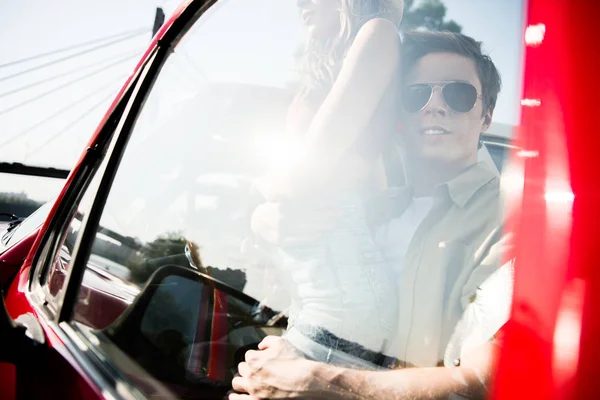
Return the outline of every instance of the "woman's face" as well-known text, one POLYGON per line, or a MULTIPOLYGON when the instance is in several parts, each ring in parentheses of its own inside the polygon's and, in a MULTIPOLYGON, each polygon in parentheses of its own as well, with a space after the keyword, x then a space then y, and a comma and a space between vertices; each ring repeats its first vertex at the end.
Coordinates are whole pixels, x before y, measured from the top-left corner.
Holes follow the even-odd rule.
POLYGON ((339 1, 333 0, 297 0, 297 4, 301 12, 301 17, 303 22, 307 28, 310 36, 315 37, 322 37, 333 36, 340 30, 340 20, 339 1))

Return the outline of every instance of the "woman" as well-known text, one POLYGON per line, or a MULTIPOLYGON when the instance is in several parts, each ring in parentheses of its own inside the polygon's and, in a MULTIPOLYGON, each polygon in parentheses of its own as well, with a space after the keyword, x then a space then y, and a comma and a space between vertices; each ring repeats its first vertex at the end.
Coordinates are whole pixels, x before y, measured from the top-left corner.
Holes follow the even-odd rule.
POLYGON ((372 239, 363 210, 364 201, 373 187, 369 184, 393 129, 397 72, 399 61, 400 39, 397 31, 403 9, 403 0, 298 0, 302 18, 308 29, 309 39, 302 60, 302 87, 290 107, 288 118, 289 134, 299 142, 299 155, 288 169, 277 171, 260 181, 256 186, 269 202, 295 208, 296 215, 310 219, 312 208, 334 205, 340 211, 334 227, 326 232, 309 245, 282 245, 278 249, 283 269, 289 279, 292 302, 286 339, 308 357, 322 361, 366 367, 381 363, 384 357, 381 353, 394 336, 397 322, 397 297, 394 271, 387 265, 372 239))

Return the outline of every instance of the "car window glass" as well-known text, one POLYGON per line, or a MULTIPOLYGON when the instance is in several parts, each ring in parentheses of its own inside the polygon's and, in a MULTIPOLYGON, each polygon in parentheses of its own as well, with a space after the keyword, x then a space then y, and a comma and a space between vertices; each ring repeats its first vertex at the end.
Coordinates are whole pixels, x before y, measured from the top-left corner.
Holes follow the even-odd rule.
MULTIPOLYGON (((511 263, 504 258, 499 174, 510 148, 491 144, 496 136, 509 139, 519 122, 523 4, 516 0, 478 4, 446 0, 447 17, 438 23, 407 20, 398 33, 405 40, 411 27, 423 30, 449 27, 480 40, 502 75, 502 88, 493 111, 489 94, 495 77, 480 77, 473 61, 460 54, 438 53, 415 60, 401 77, 390 78, 364 127, 349 144, 334 128, 339 124, 349 136, 353 125, 332 123, 327 131, 336 146, 320 149, 332 144, 315 122, 329 103, 345 107, 326 97, 344 63, 354 62, 324 42, 323 48, 310 41, 316 11, 298 11, 295 2, 231 0, 219 2, 192 25, 165 62, 133 128, 100 219, 74 318, 91 333, 113 343, 176 394, 211 388, 224 396, 245 350, 255 348, 266 335, 282 336, 307 358, 359 368, 378 369, 459 365, 466 351, 491 341, 506 320, 511 300, 511 263), (500 15, 506 36, 498 37, 476 22, 488 15, 500 15), (497 292, 500 298, 485 324, 473 316, 486 311, 497 292), (178 280, 178 276, 195 274, 203 285, 178 280), (317 136, 313 145, 306 137, 311 133, 317 136)), ((364 83, 364 88, 377 85, 375 72, 364 83)), ((418 3, 406 12, 419 16, 418 3)))
POLYGON ((4 252, 3 251, 27 236, 44 222, 53 204, 53 201, 49 201, 43 205, 23 221, 19 223, 19 225, 5 233, 0 241, 0 252, 4 252))
MULTIPOLYGON (((81 233, 82 222, 85 216, 89 211, 95 195, 95 191, 101 178, 101 174, 97 174, 91 181, 89 188, 82 198, 72 215, 69 223, 58 239, 57 251, 52 262, 46 270, 41 280, 46 296, 46 300, 53 309, 54 313, 58 311, 59 305, 66 289, 66 280, 70 270, 73 252, 78 239, 81 233)), ((50 246, 50 242, 45 246, 50 246)))
POLYGON ((486 147, 496 166, 501 170, 504 164, 505 160, 508 155, 509 149, 504 145, 500 144, 496 144, 492 143, 486 143, 486 147))

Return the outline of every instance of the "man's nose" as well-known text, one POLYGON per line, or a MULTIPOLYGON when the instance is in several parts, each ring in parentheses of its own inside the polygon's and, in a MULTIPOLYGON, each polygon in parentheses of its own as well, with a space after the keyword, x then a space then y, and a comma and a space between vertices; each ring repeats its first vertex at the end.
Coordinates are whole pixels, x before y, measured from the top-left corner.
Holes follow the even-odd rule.
POLYGON ((427 113, 432 113, 430 114, 445 116, 448 112, 448 107, 443 97, 442 91, 440 87, 433 88, 433 90, 430 101, 426 106, 424 110, 427 113))

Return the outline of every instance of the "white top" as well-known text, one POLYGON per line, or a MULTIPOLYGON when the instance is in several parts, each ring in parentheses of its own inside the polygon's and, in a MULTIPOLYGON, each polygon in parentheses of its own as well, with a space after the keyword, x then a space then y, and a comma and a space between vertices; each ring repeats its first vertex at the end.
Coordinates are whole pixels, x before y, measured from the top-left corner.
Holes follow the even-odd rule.
MULTIPOLYGON (((433 197, 419 197, 413 199, 403 214, 399 217, 391 220, 376 232, 375 239, 389 265, 394 269, 399 286, 405 259, 410 243, 416 231, 431 209, 433 204, 433 197)), ((399 348, 399 338, 397 334, 387 348, 391 355, 397 356, 395 349, 399 348)))
POLYGON ((430 211, 433 203, 433 197, 419 197, 413 199, 405 211, 400 217, 393 219, 383 226, 376 232, 375 239, 385 258, 395 271, 399 279, 403 267, 406 254, 411 241, 418 227, 430 211))

